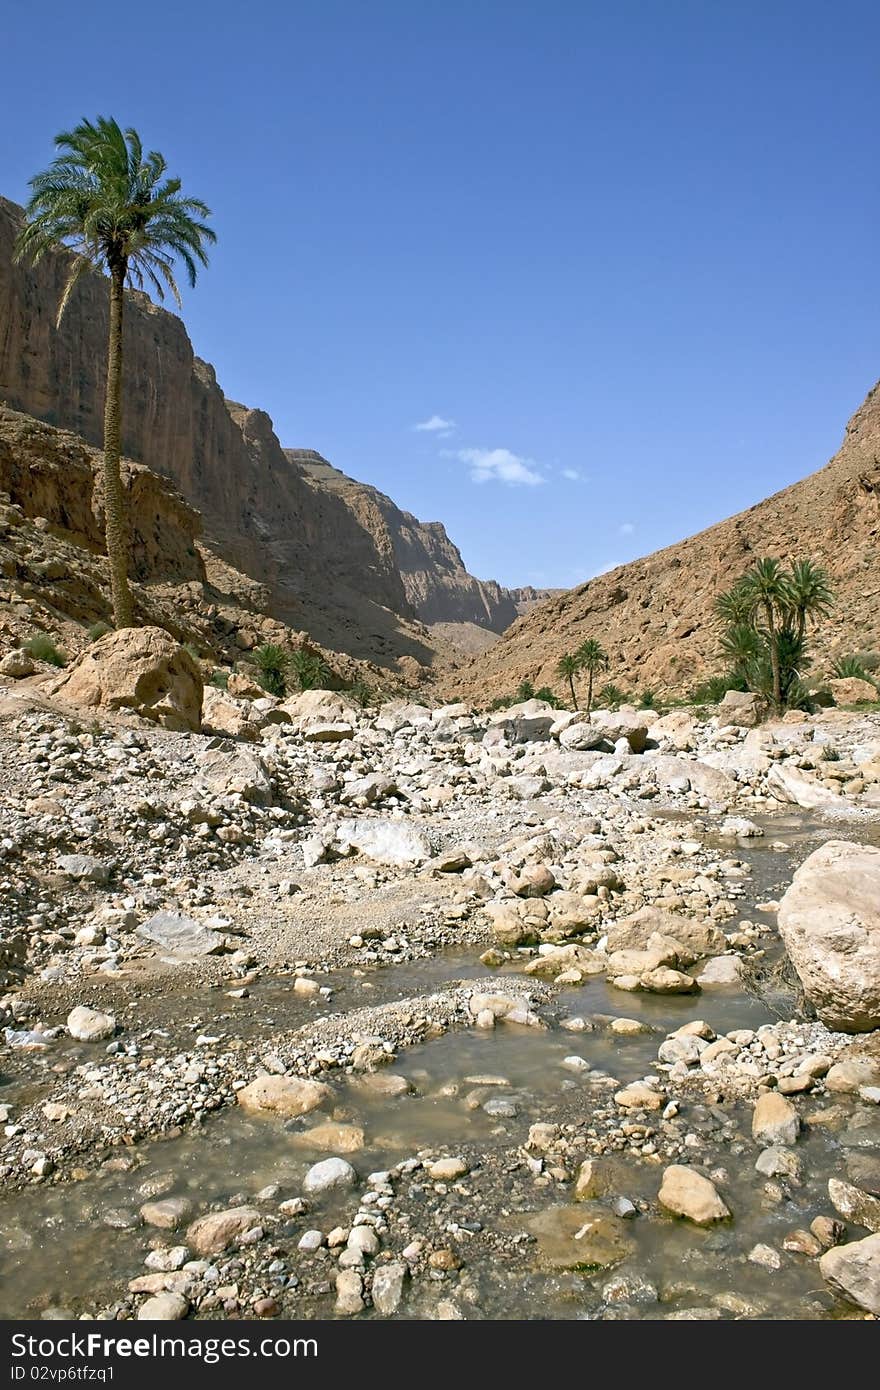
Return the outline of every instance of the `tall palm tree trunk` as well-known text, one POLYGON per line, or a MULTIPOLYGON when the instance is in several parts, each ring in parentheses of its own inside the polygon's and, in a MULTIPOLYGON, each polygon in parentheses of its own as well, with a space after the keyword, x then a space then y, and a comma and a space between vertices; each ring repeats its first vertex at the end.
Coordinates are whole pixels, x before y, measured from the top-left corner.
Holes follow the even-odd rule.
POLYGON ((586 711, 587 717, 587 721, 590 722, 591 717, 593 694, 593 671, 590 667, 588 674, 588 687, 586 711))
POLYGON ((573 677, 570 673, 568 678, 571 692, 572 703, 574 711, 578 711, 578 707, 573 677))
POLYGON ((134 626, 133 604, 128 579, 128 535, 120 465, 121 449, 124 286, 126 267, 124 262, 111 267, 109 332, 104 427, 104 454, 103 477, 106 546, 110 573, 114 625, 118 629, 134 626))
POLYGON ((781 707, 781 679, 778 638, 776 630, 772 606, 769 602, 766 609, 771 667, 774 704, 777 710, 781 707))

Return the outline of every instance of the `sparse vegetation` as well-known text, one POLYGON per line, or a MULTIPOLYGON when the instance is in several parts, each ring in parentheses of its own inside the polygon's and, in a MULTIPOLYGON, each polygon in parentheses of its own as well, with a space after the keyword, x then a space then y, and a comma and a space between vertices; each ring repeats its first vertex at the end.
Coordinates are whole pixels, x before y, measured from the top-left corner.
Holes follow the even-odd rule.
POLYGON ((835 662, 832 669, 832 677, 837 678, 854 678, 866 681, 876 687, 877 683, 864 664, 863 659, 856 655, 838 658, 835 662))
POLYGON ((556 672, 559 679, 568 681, 573 709, 577 712, 578 708, 574 679, 581 669, 579 659, 575 653, 567 653, 560 658, 557 664, 556 672))
POLYGON ((348 689, 348 693, 361 708, 366 708, 377 702, 377 692, 363 680, 359 678, 351 683, 348 689))
MULTIPOLYGON (((729 663, 728 675, 719 679, 736 682, 725 687, 750 690, 765 699, 773 708, 802 707, 808 699, 800 674, 808 667, 807 632, 810 623, 828 615, 834 600, 826 571, 809 559, 796 560, 788 570, 775 558, 762 558, 728 591, 718 596, 714 609, 722 625, 720 648, 729 663)), ((706 681, 695 693, 696 699, 709 688, 706 681)))
POLYGON ((300 691, 325 688, 330 675, 329 667, 319 654, 310 652, 304 649, 297 649, 288 659, 289 668, 296 679, 300 691))
POLYGON ((535 697, 535 689, 533 683, 527 679, 523 679, 518 686, 513 698, 513 703, 524 702, 535 697))
POLYGON ((653 710, 657 708, 657 697, 655 692, 650 688, 646 688, 639 696, 639 706, 640 708, 653 710))
POLYGON ((59 324, 82 272, 93 267, 108 276, 109 324, 104 427, 104 494, 106 546, 110 572, 114 622, 117 629, 134 625, 134 608, 129 582, 125 502, 120 469, 124 294, 126 284, 142 289, 146 280, 162 301, 166 287, 180 305, 180 296, 172 270, 175 256, 184 263, 191 286, 196 282, 197 262, 207 265, 206 246, 217 239, 204 220, 211 214, 203 201, 182 196, 180 179, 166 177, 167 163, 158 151, 145 152, 136 130, 123 131, 115 120, 99 116, 95 122, 84 120, 72 130, 55 136, 59 154, 48 168, 31 179, 24 224, 16 241, 15 258, 35 264, 60 245, 73 253, 57 312, 59 324))
POLYGON ((255 649, 252 654, 257 670, 256 681, 268 693, 282 699, 287 692, 287 674, 291 659, 279 645, 267 643, 255 649))
POLYGON ((562 702, 555 694, 550 687, 544 686, 537 689, 534 693, 534 698, 545 702, 555 709, 562 708, 562 702))
POLYGON ((215 668, 210 677, 209 684, 217 689, 228 690, 229 672, 222 668, 215 668))
POLYGON ((575 655, 579 663, 579 668, 587 673, 588 686, 585 710, 589 722, 593 704, 593 694, 595 677, 599 672, 608 670, 609 660, 607 653, 598 641, 594 639, 586 639, 577 650, 575 655))
POLYGON ((98 621, 90 626, 87 630, 87 634, 90 642, 94 642, 114 630, 111 625, 104 621, 98 621))
POLYGON ((600 705, 611 710, 617 710, 626 700, 625 692, 618 686, 612 682, 608 682, 599 689, 597 696, 600 705))
POLYGON ((48 634, 41 633, 33 636, 24 643, 24 650, 34 659, 59 668, 64 668, 67 664, 67 656, 63 649, 57 646, 48 634))

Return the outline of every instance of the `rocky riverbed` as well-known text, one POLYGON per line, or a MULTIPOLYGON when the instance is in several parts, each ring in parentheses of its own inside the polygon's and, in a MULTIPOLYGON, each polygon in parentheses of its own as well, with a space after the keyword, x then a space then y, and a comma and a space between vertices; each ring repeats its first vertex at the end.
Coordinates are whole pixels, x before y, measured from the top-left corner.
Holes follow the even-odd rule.
POLYGON ((880 1037, 872 1020, 880 922, 868 920, 880 835, 880 716, 833 710, 754 726, 753 709, 600 712, 589 722, 534 702, 492 715, 399 702, 364 711, 343 695, 315 691, 285 702, 210 692, 200 732, 168 729, 106 708, 83 715, 24 678, 0 688, 0 968, 1 976, 0 1317, 814 1318, 880 1314, 880 1037), (834 981, 794 933, 813 910, 827 927, 824 955, 858 962, 834 981), (787 963, 779 920, 802 978, 787 963))

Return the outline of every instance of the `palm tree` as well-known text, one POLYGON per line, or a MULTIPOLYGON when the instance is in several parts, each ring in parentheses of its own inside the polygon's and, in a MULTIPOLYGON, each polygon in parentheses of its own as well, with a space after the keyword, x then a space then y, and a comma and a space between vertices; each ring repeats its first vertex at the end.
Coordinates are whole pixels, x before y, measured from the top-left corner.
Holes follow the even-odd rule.
POLYGON ((578 710, 577 700, 574 683, 574 676, 581 670, 581 664, 577 654, 564 654, 560 659, 557 665, 556 672, 559 679, 568 681, 574 711, 578 710))
POLYGON ((792 562, 789 582, 791 609, 791 615, 798 640, 803 642, 808 621, 828 616, 835 601, 826 570, 808 558, 792 562))
POLYGON ((120 465, 121 442, 124 291, 127 283, 143 289, 145 279, 163 300, 166 287, 180 306, 180 296, 172 269, 176 257, 184 264, 191 285, 195 285, 198 264, 207 265, 206 246, 217 239, 205 222, 210 210, 200 200, 181 196, 181 180, 166 177, 166 160, 157 152, 144 153, 140 137, 132 128, 123 132, 115 120, 99 116, 94 123, 87 120, 54 138, 60 152, 48 168, 31 179, 25 222, 16 242, 15 258, 36 263, 49 251, 63 245, 74 253, 57 313, 59 324, 78 278, 88 267, 109 274, 109 324, 104 426, 104 489, 105 529, 115 627, 133 626, 133 605, 128 580, 128 543, 120 465))
POLYGON ((594 677, 599 672, 608 669, 609 661, 608 655, 596 639, 587 639, 580 645, 575 654, 580 669, 586 671, 588 675, 588 686, 586 708, 587 721, 591 717, 594 677))
POLYGON ((782 701, 780 658, 778 630, 792 606, 790 578, 778 560, 769 557, 758 560, 741 581, 751 601, 753 612, 760 613, 764 620, 772 677, 772 697, 775 708, 779 709, 782 701))

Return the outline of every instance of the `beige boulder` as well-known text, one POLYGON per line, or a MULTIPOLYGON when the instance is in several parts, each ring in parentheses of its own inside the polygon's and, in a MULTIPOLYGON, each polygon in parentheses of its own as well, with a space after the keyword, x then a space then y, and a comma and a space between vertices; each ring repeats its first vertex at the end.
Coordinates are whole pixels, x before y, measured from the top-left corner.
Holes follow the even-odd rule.
POLYGON ((286 1118, 307 1114, 329 1101, 333 1094, 331 1088, 323 1083, 296 1077, 274 1076, 267 1075, 258 1078, 237 1092, 237 1102, 248 1114, 273 1113, 286 1118))
POLYGON ((880 1234, 874 1234, 863 1239, 830 1249, 820 1258, 819 1267, 822 1275, 835 1291, 841 1294, 852 1303, 876 1316, 880 1316, 880 1234))
POLYGON ((832 839, 820 847, 799 867, 779 906, 778 923, 787 951, 807 996, 825 1025, 844 1032, 865 1032, 880 1027, 880 848, 832 839))
POLYGON ((609 953, 632 949, 637 950, 645 949, 651 937, 656 934, 677 942, 690 951, 692 960, 704 956, 720 954, 727 950, 727 942, 723 933, 716 925, 651 906, 647 906, 617 921, 607 931, 607 949, 609 953))
POLYGON ((855 677, 848 677, 829 680, 827 684, 836 705, 849 705, 867 702, 876 702, 880 696, 878 689, 871 681, 855 677))
POLYGON ((179 731, 198 731, 201 726, 203 683, 197 661, 167 632, 159 627, 124 628, 105 635, 92 644, 65 673, 48 687, 49 692, 81 708, 112 711, 129 710, 168 729, 179 731))
POLYGON ((730 1211, 718 1193, 713 1183, 689 1165, 671 1165, 665 1169, 659 1194, 659 1201, 666 1209, 699 1225, 709 1225, 730 1216, 730 1211))
POLYGON ((186 1243, 198 1256, 209 1256, 218 1254, 247 1232, 260 1226, 262 1218, 258 1209, 248 1206, 240 1206, 204 1215, 191 1224, 186 1231, 186 1243))

